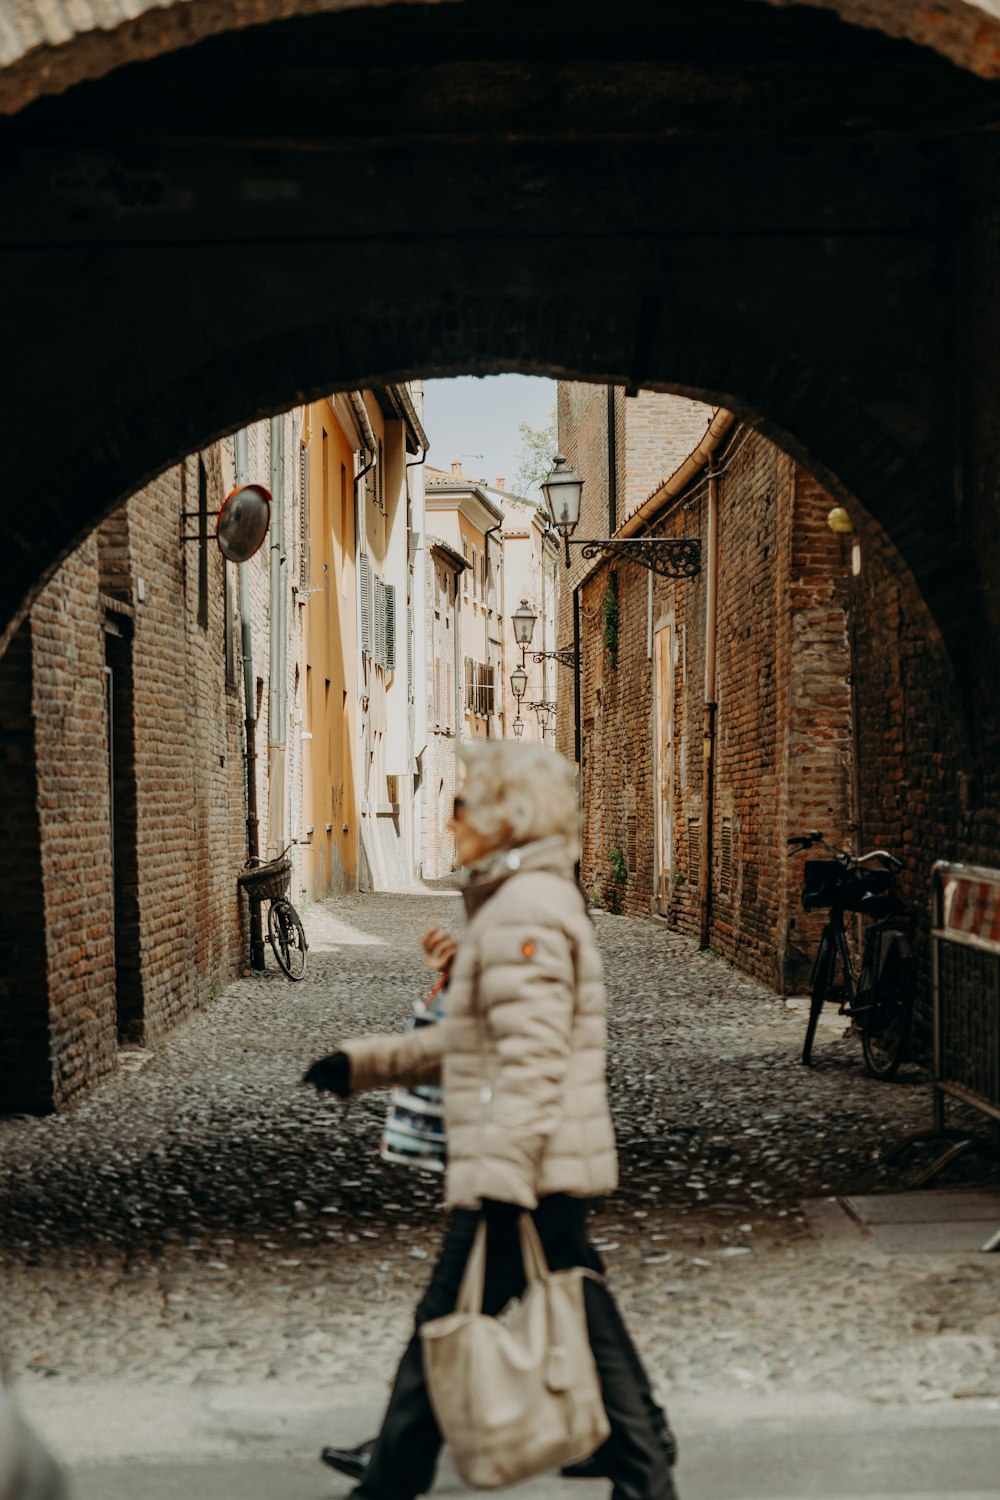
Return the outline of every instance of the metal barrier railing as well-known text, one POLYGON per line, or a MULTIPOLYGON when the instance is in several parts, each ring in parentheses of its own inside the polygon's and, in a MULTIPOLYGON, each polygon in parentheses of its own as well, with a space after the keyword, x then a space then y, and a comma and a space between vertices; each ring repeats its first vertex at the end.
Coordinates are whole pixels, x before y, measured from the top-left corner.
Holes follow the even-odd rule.
MULTIPOLYGON (((911 1182, 911 1187, 921 1186, 968 1149, 983 1144, 969 1132, 948 1128, 946 1121, 947 1100, 955 1100, 1000 1123, 1000 870, 941 861, 933 869, 931 921, 933 1022, 933 1129, 910 1136, 904 1146, 918 1140, 948 1140, 947 1148, 911 1182)), ((1000 1251, 1000 1230, 982 1248, 1000 1251)))

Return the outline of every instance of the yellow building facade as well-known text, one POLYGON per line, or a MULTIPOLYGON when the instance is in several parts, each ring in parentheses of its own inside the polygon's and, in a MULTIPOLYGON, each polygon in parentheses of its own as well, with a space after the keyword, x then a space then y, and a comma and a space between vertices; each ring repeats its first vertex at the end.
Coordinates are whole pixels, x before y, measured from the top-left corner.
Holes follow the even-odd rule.
POLYGON ((302 540, 297 603, 305 612, 303 680, 300 685, 303 752, 302 818, 303 882, 309 896, 316 901, 336 892, 357 889, 359 839, 357 797, 357 609, 355 481, 358 438, 349 405, 342 397, 313 403, 304 409, 300 462, 302 540))

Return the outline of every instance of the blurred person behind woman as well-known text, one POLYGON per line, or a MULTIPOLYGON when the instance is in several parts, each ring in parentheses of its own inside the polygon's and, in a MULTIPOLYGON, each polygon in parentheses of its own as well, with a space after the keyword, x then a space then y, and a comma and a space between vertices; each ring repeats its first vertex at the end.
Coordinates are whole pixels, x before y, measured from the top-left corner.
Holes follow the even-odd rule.
MULTIPOLYGON (((351 1040, 310 1068, 305 1080, 342 1096, 391 1084, 420 1085, 440 1076, 443 1086, 448 1156, 444 1197, 452 1210, 438 1262, 416 1313, 416 1330, 403 1356, 379 1436, 352 1500, 411 1500, 431 1489, 441 1442, 424 1379, 419 1326, 452 1312, 480 1217, 488 1223, 484 1312, 496 1314, 525 1287, 517 1227, 521 1211, 531 1212, 552 1270, 583 1266, 603 1275, 603 1266, 586 1233, 589 1202, 617 1185, 617 1156, 606 1091, 605 988, 592 925, 573 873, 579 850, 579 815, 573 770, 563 758, 539 746, 493 740, 461 749, 467 775, 450 823, 459 859, 467 871, 464 895, 469 923, 454 958, 444 1022, 400 1036, 372 1036, 351 1040)), ((603 1282, 585 1283, 588 1329, 612 1433, 596 1456, 596 1471, 613 1480, 612 1500, 673 1500, 674 1441, 612 1296, 603 1282)))

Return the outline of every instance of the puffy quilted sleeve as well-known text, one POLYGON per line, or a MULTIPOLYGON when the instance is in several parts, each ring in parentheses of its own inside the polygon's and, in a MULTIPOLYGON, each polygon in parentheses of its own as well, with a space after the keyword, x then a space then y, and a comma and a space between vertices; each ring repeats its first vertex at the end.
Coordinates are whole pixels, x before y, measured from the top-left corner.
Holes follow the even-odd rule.
POLYGON ((575 969, 572 942, 564 927, 546 918, 542 902, 536 915, 522 903, 508 912, 498 911, 479 939, 479 1003, 496 1063, 491 1095, 484 1103, 484 1122, 476 1176, 478 1196, 535 1207, 538 1167, 547 1141, 563 1117, 564 1087, 570 1056, 575 993, 575 969))
POLYGON ((351 1094, 392 1086, 414 1087, 438 1084, 443 1053, 444 1027, 440 1024, 416 1028, 400 1035, 371 1035, 339 1043, 339 1049, 349 1056, 351 1063, 351 1094))

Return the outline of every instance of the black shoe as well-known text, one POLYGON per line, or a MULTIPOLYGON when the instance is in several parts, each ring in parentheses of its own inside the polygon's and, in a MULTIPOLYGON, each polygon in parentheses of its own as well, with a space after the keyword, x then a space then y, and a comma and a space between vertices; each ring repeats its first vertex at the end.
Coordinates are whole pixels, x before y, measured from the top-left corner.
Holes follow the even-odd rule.
POLYGON ((574 1479, 602 1479, 613 1478, 598 1462, 596 1456, 591 1457, 565 1466, 559 1471, 562 1477, 574 1479))
POLYGON ((321 1459, 327 1465, 354 1480, 361 1480, 365 1475, 376 1441, 375 1437, 354 1448, 346 1448, 326 1447, 322 1450, 321 1459))

